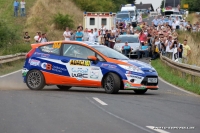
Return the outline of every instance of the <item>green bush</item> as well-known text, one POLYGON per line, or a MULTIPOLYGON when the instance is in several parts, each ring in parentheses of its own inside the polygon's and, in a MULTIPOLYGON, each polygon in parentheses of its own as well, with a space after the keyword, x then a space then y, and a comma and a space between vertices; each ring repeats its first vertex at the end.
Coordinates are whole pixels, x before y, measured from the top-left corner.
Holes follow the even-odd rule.
POLYGON ((70 29, 74 28, 74 22, 71 16, 67 14, 66 15, 60 14, 62 13, 57 13, 55 16, 54 14, 53 21, 55 24, 57 29, 64 30, 65 30, 66 27, 69 27, 70 29))
POLYGON ((17 43, 18 39, 19 39, 17 35, 15 33, 17 32, 6 25, 8 24, 4 21, 2 20, 0 20, 0 48, 6 47, 4 46, 10 44, 12 44, 12 45, 17 43))

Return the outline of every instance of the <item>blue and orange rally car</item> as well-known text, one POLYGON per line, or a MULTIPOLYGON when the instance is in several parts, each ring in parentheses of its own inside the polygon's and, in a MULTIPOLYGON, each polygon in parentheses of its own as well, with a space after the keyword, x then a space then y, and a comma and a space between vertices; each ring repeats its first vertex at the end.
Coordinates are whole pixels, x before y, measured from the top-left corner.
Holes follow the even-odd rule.
POLYGON ((22 73, 24 81, 31 90, 39 90, 43 89, 45 85, 57 85, 58 88, 67 90, 74 86, 79 87, 85 87, 104 88, 106 92, 111 94, 116 93, 120 90, 133 90, 139 94, 143 94, 149 89, 154 90, 158 90, 158 75, 155 69, 148 64, 135 60, 131 60, 122 54, 112 49, 105 46, 99 45, 95 45, 91 43, 87 42, 69 41, 53 41, 55 42, 50 42, 34 44, 31 45, 32 49, 28 52, 26 56, 26 60, 23 68, 22 73))

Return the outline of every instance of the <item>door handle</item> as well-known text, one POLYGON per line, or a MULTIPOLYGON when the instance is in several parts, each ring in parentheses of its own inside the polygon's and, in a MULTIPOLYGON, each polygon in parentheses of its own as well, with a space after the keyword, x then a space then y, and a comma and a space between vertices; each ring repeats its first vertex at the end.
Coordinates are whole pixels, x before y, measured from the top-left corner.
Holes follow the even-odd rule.
POLYGON ((68 63, 68 60, 64 59, 60 60, 65 63, 68 63))

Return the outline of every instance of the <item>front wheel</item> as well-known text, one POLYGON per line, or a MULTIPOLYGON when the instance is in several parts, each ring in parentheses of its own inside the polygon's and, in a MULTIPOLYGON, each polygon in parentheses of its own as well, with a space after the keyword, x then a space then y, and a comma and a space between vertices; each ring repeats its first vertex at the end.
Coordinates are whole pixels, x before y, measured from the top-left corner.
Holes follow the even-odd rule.
POLYGON ((105 77, 104 82, 104 88, 106 92, 106 93, 110 94, 114 94, 118 93, 119 90, 121 85, 120 86, 121 82, 120 79, 118 75, 114 73, 110 73, 105 77))
POLYGON ((68 90, 72 87, 70 86, 68 86, 58 85, 56 86, 61 90, 68 90))
POLYGON ((137 94, 143 94, 148 90, 146 89, 144 90, 135 90, 133 91, 137 94))
POLYGON ((29 88, 29 89, 34 90, 40 90, 44 88, 45 84, 45 80, 43 74, 38 70, 30 70, 32 71, 28 72, 26 79, 26 83, 29 88))

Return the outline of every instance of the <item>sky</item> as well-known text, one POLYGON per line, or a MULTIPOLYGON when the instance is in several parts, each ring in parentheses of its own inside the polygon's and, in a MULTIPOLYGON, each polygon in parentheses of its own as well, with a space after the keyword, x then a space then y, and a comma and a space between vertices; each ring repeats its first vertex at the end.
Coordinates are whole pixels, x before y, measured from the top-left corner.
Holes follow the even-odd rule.
POLYGON ((160 8, 161 2, 163 0, 136 0, 136 4, 139 4, 141 2, 145 4, 151 3, 153 6, 154 10, 156 10, 159 6, 160 8))

